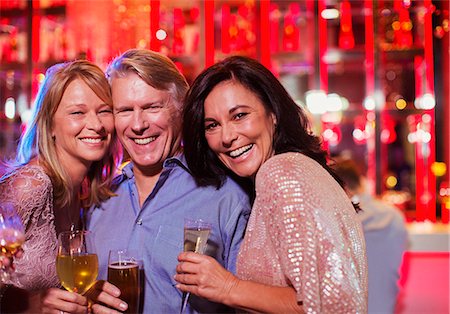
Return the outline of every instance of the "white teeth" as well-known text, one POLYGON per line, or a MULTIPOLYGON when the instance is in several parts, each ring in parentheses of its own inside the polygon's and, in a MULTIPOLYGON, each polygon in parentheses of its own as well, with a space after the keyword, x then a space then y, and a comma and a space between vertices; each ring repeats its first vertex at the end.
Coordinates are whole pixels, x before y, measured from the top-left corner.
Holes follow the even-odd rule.
POLYGON ((249 144, 233 151, 229 152, 229 155, 234 158, 239 156, 246 152, 252 148, 253 144, 249 144))
POLYGON ((149 143, 155 140, 157 138, 155 137, 147 137, 149 138, 139 139, 134 139, 134 142, 140 145, 144 145, 149 143))
POLYGON ((100 138, 84 138, 82 139, 81 140, 81 141, 89 143, 100 143, 102 139, 100 138))

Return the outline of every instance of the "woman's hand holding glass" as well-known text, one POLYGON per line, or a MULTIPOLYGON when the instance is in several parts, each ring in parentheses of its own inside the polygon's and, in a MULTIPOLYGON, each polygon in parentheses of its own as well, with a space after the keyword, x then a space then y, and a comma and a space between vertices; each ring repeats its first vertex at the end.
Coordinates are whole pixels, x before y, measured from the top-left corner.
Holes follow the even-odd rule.
MULTIPOLYGON (((184 225, 184 237, 183 244, 184 252, 193 252, 203 254, 205 253, 207 247, 207 243, 211 229, 211 224, 206 222, 201 219, 195 219, 185 218, 184 225)), ((189 292, 183 292, 182 296, 180 313, 183 313, 187 305, 189 297, 189 292)))
POLYGON ((1 250, 0 255, 0 267, 1 265, 0 276, 1 282, 5 282, 12 279, 10 273, 14 270, 12 261, 14 257, 20 257, 21 253, 21 247, 24 241, 25 241, 24 228, 21 220, 11 203, 4 203, 0 205, 0 246, 1 250))
POLYGON ((184 252, 179 254, 178 259, 179 263, 176 268, 177 273, 174 278, 178 283, 177 288, 184 292, 191 293, 196 295, 218 303, 229 304, 228 300, 230 299, 232 289, 238 284, 239 280, 230 272, 223 267, 212 257, 191 252, 184 252))

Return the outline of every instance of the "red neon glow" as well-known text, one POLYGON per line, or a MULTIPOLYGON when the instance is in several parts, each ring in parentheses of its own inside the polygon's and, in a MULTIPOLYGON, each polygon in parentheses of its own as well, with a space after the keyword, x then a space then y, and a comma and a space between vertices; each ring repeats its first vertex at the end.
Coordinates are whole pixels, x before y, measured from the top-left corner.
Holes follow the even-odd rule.
MULTIPOLYGON (((429 131, 431 136, 430 142, 428 143, 430 152, 426 166, 427 189, 426 194, 430 198, 427 198, 428 202, 426 206, 427 210, 427 218, 436 223, 436 210, 435 206, 436 202, 436 178, 431 170, 431 166, 435 161, 435 120, 434 108, 425 112, 430 116, 429 126, 430 125, 429 131)), ((434 7, 431 0, 424 0, 424 4, 426 11, 424 19, 425 44, 424 50, 426 70, 426 91, 432 95, 434 95, 434 77, 433 46, 433 39, 432 14, 434 10, 434 7)))
POLYGON ((296 23, 299 17, 299 11, 300 11, 298 3, 291 3, 287 12, 284 18, 283 39, 283 51, 297 51, 299 47, 299 30, 296 23))
POLYGON ((190 13, 190 17, 193 22, 196 22, 198 19, 200 15, 200 11, 198 7, 195 6, 191 8, 190 13))
POLYGON ((222 17, 221 34, 221 38, 222 52, 226 54, 230 53, 231 49, 230 44, 230 17, 231 17, 229 5, 224 4, 223 6, 222 4, 222 17))
MULTIPOLYGON (((373 4, 372 0, 365 0, 364 4, 365 14, 365 67, 367 75, 366 76, 366 97, 373 97, 375 90, 374 52, 374 31, 373 8, 373 4)), ((366 175, 369 182, 368 186, 371 190, 371 194, 375 194, 376 180, 376 158, 375 145, 374 128, 372 123, 373 119, 371 118, 374 113, 369 111, 366 114, 367 125, 366 123, 367 143, 367 171, 366 175)))
POLYGON ((383 128, 380 135, 382 143, 387 144, 393 143, 397 139, 397 135, 395 129, 395 121, 388 115, 386 115, 384 120, 382 124, 383 128))
POLYGON ((400 278, 399 282, 400 290, 397 307, 394 313, 449 313, 449 272, 450 252, 430 252, 408 251, 404 253, 402 265, 400 271, 400 278))
POLYGON ((208 67, 214 64, 215 55, 214 44, 214 1, 204 1, 205 25, 204 24, 205 30, 205 67, 208 67))
POLYGON ((410 126, 410 131, 415 132, 419 134, 415 143, 416 184, 416 221, 423 221, 427 219, 433 222, 436 222, 436 211, 435 204, 436 198, 435 187, 435 178, 431 170, 431 165, 434 160, 435 156, 433 144, 434 121, 430 114, 432 110, 424 111, 424 114, 418 114, 413 116, 412 119, 408 119, 410 126), (420 134, 429 134, 429 139, 424 139, 426 138, 420 134))
POLYGON ((237 32, 236 44, 231 46, 235 46, 234 50, 235 49, 240 50, 248 50, 251 45, 248 37, 253 31, 255 19, 250 18, 250 11, 247 5, 240 5, 238 8, 238 12, 237 16, 233 15, 233 22, 236 26, 237 32), (251 22, 253 19, 253 23, 251 22))
POLYGON ((173 32, 174 36, 173 41, 172 50, 175 55, 183 54, 184 52, 184 48, 183 29, 185 25, 185 20, 183 14, 183 12, 181 8, 174 8, 173 13, 173 26, 174 28, 173 32))
MULTIPOLYGON (((383 181, 387 180, 386 179, 386 175, 388 172, 388 147, 386 143, 381 140, 380 142, 379 153, 380 162, 379 163, 380 173, 383 174, 383 178, 379 178, 383 181)), ((390 132, 390 130, 385 127, 385 123, 390 117, 389 116, 389 112, 383 109, 377 109, 380 110, 381 123, 382 129, 380 133, 380 137, 381 137, 381 133, 386 129, 385 134, 390 132)), ((385 184, 381 184, 382 190, 379 192, 383 193, 384 192, 386 188, 385 184)), ((376 134, 374 130, 374 132, 374 141, 376 134)))
MULTIPOLYGON (((279 18, 280 12, 277 4, 271 2, 270 7, 270 11, 269 15, 270 23, 270 31, 269 29, 270 37, 270 51, 271 53, 275 53, 279 51, 279 18)), ((262 1, 261 6, 261 17, 263 14, 263 3, 266 3, 262 1)))
POLYGON ((442 204, 441 205, 441 222, 445 224, 449 224, 449 216, 450 208, 444 203, 442 204))
POLYGON ((352 133, 355 144, 360 145, 366 144, 368 133, 367 131, 366 133, 366 126, 367 124, 365 116, 356 116, 354 120, 354 129, 352 133))
POLYGON ((330 146, 334 146, 338 145, 341 140, 342 136, 342 133, 340 128, 339 125, 322 121, 323 128, 322 137, 327 148, 330 146))
POLYGON ((398 0, 394 1, 394 10, 398 12, 398 20, 393 22, 392 26, 394 31, 394 42, 396 46, 403 48, 411 47, 413 43, 412 28, 412 22, 410 18, 409 11, 407 7, 405 7, 402 0, 398 0))
POLYGON ((328 93, 328 69, 327 65, 324 61, 324 57, 327 51, 327 21, 322 16, 322 12, 326 7, 325 0, 318 0, 318 9, 319 15, 318 13, 319 27, 318 25, 319 31, 319 47, 320 69, 320 89, 328 93))
POLYGON ((339 41, 339 47, 343 49, 352 49, 355 45, 355 41, 353 33, 352 25, 352 21, 351 6, 349 0, 344 0, 341 4, 340 8, 341 14, 340 26, 339 41))
POLYGON ((449 223, 450 203, 450 189, 449 182, 445 181, 441 183, 439 189, 439 196, 441 200, 441 219, 442 223, 447 224, 449 223))
POLYGON ((373 4, 371 0, 366 0, 364 5, 365 11, 365 50, 366 52, 365 57, 366 79, 366 96, 373 96, 375 88, 374 75, 374 36, 373 13, 373 4))
MULTIPOLYGON (((40 53, 40 16, 39 12, 40 6, 40 1, 38 0, 32 2, 32 24, 31 45, 32 49, 31 54, 31 58, 34 64, 39 61, 40 53)), ((34 101, 34 98, 38 91, 39 87, 39 83, 37 79, 37 75, 41 72, 33 67, 31 81, 31 101, 34 101)))
MULTIPOLYGON (((261 45, 260 49, 261 53, 261 63, 270 69, 271 67, 270 53, 272 45, 268 39, 272 40, 274 38, 272 33, 273 29, 273 22, 270 18, 270 12, 272 12, 273 8, 269 1, 262 1, 260 4, 260 18, 261 24, 260 22, 261 28, 260 26, 261 34, 261 45)), ((278 26, 278 23, 275 24, 278 26)))
POLYGON ((423 74, 422 76, 423 70, 423 61, 424 61, 422 56, 415 56, 414 60, 414 64, 415 84, 415 95, 416 99, 418 99, 424 94, 423 89, 423 78, 422 80, 423 74))
POLYGON ((39 12, 40 6, 40 0, 37 0, 32 2, 32 8, 33 11, 32 16, 32 31, 31 38, 32 44, 31 42, 32 50, 32 55, 31 57, 33 62, 37 62, 39 61, 40 53, 40 16, 39 12))
POLYGON ((185 23, 183 14, 183 10, 179 8, 174 8, 173 11, 173 40, 172 51, 174 55, 179 55, 184 53, 184 43, 183 34, 185 23))
POLYGON ((161 44, 160 40, 158 40, 156 36, 156 32, 159 30, 160 4, 160 0, 150 0, 150 8, 151 6, 150 15, 150 49, 154 51, 160 51, 161 44))
POLYGON ((427 86, 426 92, 434 95, 434 71, 433 66, 434 68, 433 57, 433 32, 432 19, 432 15, 434 8, 431 0, 424 0, 424 4, 426 11, 424 18, 424 49, 424 53, 426 64, 426 75, 427 81, 426 88, 427 86))

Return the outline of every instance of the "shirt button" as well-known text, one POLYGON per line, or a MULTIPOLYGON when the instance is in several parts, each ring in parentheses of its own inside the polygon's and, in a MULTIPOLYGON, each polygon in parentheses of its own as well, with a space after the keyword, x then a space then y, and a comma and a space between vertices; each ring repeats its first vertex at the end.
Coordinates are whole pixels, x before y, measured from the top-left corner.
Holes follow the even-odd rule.
POLYGON ((142 219, 140 219, 137 221, 137 225, 142 225, 142 219))

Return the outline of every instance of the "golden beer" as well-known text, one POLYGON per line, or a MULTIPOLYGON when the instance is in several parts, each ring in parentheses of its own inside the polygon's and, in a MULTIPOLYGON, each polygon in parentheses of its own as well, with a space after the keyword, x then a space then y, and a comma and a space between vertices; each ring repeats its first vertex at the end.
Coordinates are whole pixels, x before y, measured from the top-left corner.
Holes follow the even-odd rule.
POLYGON ((140 291, 139 270, 139 266, 136 262, 130 261, 121 261, 119 262, 114 262, 108 265, 108 281, 116 286, 120 289, 121 293, 120 298, 128 304, 128 309, 124 313, 139 313, 139 297, 140 291))
POLYGON ((92 285, 96 280, 98 273, 98 259, 96 254, 92 254, 80 253, 82 254, 65 255, 61 254, 57 256, 57 260, 56 265, 57 273, 61 281, 62 286, 69 291, 84 294, 92 285))

